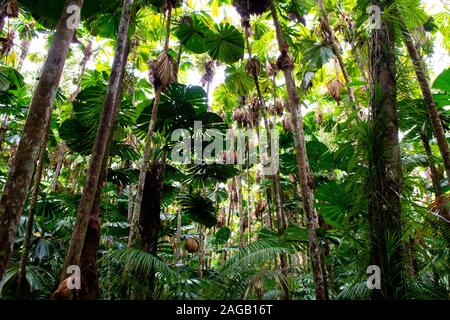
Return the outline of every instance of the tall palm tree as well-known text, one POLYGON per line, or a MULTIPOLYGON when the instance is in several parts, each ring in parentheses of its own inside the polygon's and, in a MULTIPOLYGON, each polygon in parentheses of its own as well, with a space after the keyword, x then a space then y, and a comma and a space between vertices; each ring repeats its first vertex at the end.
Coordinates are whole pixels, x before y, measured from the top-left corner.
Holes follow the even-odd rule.
POLYGON ((147 134, 144 155, 140 168, 139 182, 136 187, 136 191, 135 202, 133 210, 133 215, 130 229, 128 245, 130 247, 134 246, 139 229, 139 221, 145 184, 145 179, 147 171, 148 163, 151 157, 152 150, 151 149, 155 127, 161 96, 163 92, 169 84, 176 80, 176 66, 168 51, 169 47, 172 15, 172 11, 177 1, 164 0, 163 9, 166 15, 166 27, 165 42, 163 51, 156 60, 151 67, 151 71, 156 92, 151 117, 147 134))
POLYGON ((275 28, 280 52, 280 56, 278 60, 278 65, 284 74, 289 100, 289 110, 291 114, 291 122, 293 126, 294 141, 295 145, 298 168, 298 173, 300 178, 302 198, 304 211, 307 217, 309 248, 315 285, 316 299, 321 300, 326 299, 326 293, 324 275, 322 271, 322 262, 319 243, 317 238, 316 231, 318 227, 318 218, 316 210, 314 207, 314 196, 312 188, 312 177, 306 152, 305 139, 299 97, 296 91, 295 81, 293 75, 294 65, 289 53, 289 48, 284 38, 281 28, 276 7, 273 0, 269 0, 270 7, 275 28))
MULTIPOLYGON (((346 83, 348 85, 351 81, 350 77, 343 59, 341 52, 341 47, 338 40, 335 35, 332 29, 328 18, 328 14, 323 0, 318 0, 319 9, 322 16, 320 20, 323 31, 329 39, 333 52, 337 59, 346 83)), ((351 103, 354 104, 356 103, 356 98, 355 100, 354 92, 352 87, 348 87, 349 97, 351 103)))
POLYGON ((128 34, 129 28, 133 15, 133 6, 134 0, 124 0, 117 40, 115 54, 103 109, 99 124, 95 142, 93 148, 85 185, 79 205, 77 216, 61 276, 61 282, 67 278, 66 269, 71 265, 79 265, 90 217, 98 187, 100 177, 112 134, 114 124, 120 104, 118 101, 120 98, 120 88, 128 53, 128 34))
POLYGON ((419 83, 422 94, 425 101, 432 126, 437 142, 444 163, 444 167, 446 172, 448 185, 450 185, 450 149, 440 115, 437 109, 435 100, 434 100, 423 62, 413 38, 404 21, 401 21, 400 24, 404 42, 407 48, 411 60, 413 64, 417 79, 419 83))
POLYGON ((72 0, 66 2, 51 46, 49 50, 47 59, 42 69, 42 73, 29 107, 28 115, 14 161, 4 187, 2 196, 0 200, 0 278, 2 278, 10 258, 13 244, 15 239, 19 221, 30 186, 39 153, 39 149, 49 121, 56 94, 70 46, 76 30, 66 22, 73 14, 67 12, 67 7, 72 4, 82 8, 84 0, 72 0))
MULTIPOLYGON (((403 280, 403 257, 400 197, 401 193, 402 175, 401 160, 398 131, 395 53, 395 39, 393 23, 384 19, 381 29, 374 29, 371 34, 369 46, 370 74, 371 139, 369 203, 368 214, 372 248, 372 263, 380 267, 382 276, 381 281, 381 290, 373 290, 373 297, 393 299, 402 297, 405 290, 403 280)), ((373 0, 371 4, 379 6, 382 11, 394 1, 373 0)))

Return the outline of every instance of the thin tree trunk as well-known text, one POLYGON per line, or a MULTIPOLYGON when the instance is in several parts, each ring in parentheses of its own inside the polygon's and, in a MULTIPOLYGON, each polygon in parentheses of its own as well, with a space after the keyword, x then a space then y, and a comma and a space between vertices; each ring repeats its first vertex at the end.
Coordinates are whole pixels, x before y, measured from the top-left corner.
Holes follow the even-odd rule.
POLYGON ((175 256, 177 264, 179 262, 180 254, 180 249, 181 233, 182 215, 182 207, 180 204, 178 209, 177 216, 177 226, 176 235, 175 252, 175 256))
MULTIPOLYGON (((146 176, 148 163, 151 157, 152 151, 152 144, 154 131, 157 118, 161 95, 164 89, 163 86, 159 86, 155 93, 154 104, 147 134, 144 155, 140 168, 139 181, 137 185, 132 223, 131 224, 129 233, 128 244, 128 248, 134 247, 139 231, 139 221, 146 176)), ((167 54, 169 45, 171 25, 172 9, 170 6, 167 13, 166 36, 164 50, 167 54)))
POLYGON ((133 210, 134 206, 133 207, 134 201, 134 197, 133 195, 135 187, 134 184, 130 184, 129 186, 128 195, 128 209, 127 220, 130 225, 131 223, 133 214, 133 210))
POLYGON ((198 270, 198 276, 199 278, 203 278, 203 272, 204 252, 204 232, 203 227, 200 223, 199 226, 199 251, 198 270))
POLYGON ((73 102, 76 98, 81 89, 82 80, 86 70, 87 65, 92 55, 92 46, 93 38, 91 38, 86 45, 83 58, 80 64, 81 66, 81 70, 79 76, 78 74, 77 86, 73 93, 70 96, 68 101, 73 102))
POLYGON ((240 247, 243 248, 244 246, 244 220, 245 216, 243 210, 243 202, 242 185, 241 176, 238 176, 236 180, 237 181, 236 186, 237 184, 238 196, 238 200, 239 220, 239 239, 240 247))
MULTIPOLYGON (((111 142, 113 138, 111 133, 108 139, 105 155, 91 212, 82 251, 80 258, 81 274, 81 289, 79 293, 79 299, 84 300, 96 300, 100 294, 99 275, 97 268, 97 252, 101 237, 100 230, 100 216, 102 193, 103 188, 107 180, 107 172, 111 142)), ((122 66, 118 90, 116 91, 117 97, 115 100, 114 113, 117 114, 120 107, 121 100, 123 93, 123 81, 125 74, 125 70, 130 49, 129 44, 129 40, 127 37, 126 49, 122 66)), ((113 123, 116 122, 114 118, 113 123)))
MULTIPOLYGON (((346 83, 348 85, 351 81, 348 72, 341 54, 341 48, 339 42, 334 33, 329 23, 328 16, 323 0, 318 0, 319 7, 323 17, 324 23, 321 25, 326 28, 326 31, 330 37, 330 40, 333 52, 335 55, 338 61, 346 83)), ((348 89, 350 102, 355 105, 356 101, 352 87, 347 87, 348 89)), ((354 109, 357 106, 353 105, 354 109)))
POLYGON ((52 179, 51 190, 53 193, 56 189, 57 183, 58 183, 58 179, 60 175, 63 163, 64 156, 66 145, 65 141, 61 141, 60 145, 59 146, 57 158, 57 163, 54 174, 52 179))
MULTIPOLYGON (((381 290, 372 290, 373 299, 397 299, 402 298, 405 292, 404 281, 404 272, 400 199, 401 191, 401 159, 398 132, 398 127, 396 93, 396 66, 394 29, 390 21, 383 21, 383 27, 372 31, 369 44, 370 64, 370 101, 372 134, 370 162, 369 201, 368 215, 372 249, 372 264, 381 267, 381 290)), ((373 0, 371 4, 379 6, 382 10, 393 2, 373 0)))
POLYGON ((84 0, 69 0, 66 4, 58 25, 54 40, 48 53, 48 57, 43 67, 41 76, 30 104, 27 118, 16 156, 3 190, 3 194, 0 201, 0 279, 2 278, 10 258, 20 218, 30 185, 37 160, 42 139, 49 121, 55 98, 71 42, 76 29, 69 29, 67 22, 69 15, 66 11, 67 5, 76 5, 81 8, 84 0))
POLYGON ((22 292, 25 279, 26 271, 26 267, 30 246, 30 241, 32 236, 32 232, 36 210, 36 206, 38 198, 40 191, 40 186, 43 174, 46 151, 47 143, 49 135, 50 127, 50 120, 47 128, 47 132, 44 136, 43 140, 40 147, 39 158, 34 178, 34 186, 31 198, 28 217, 26 226, 26 230, 24 236, 22 253, 20 261, 17 279, 18 279, 17 286, 17 292, 20 298, 22 296, 23 292, 22 292))
MULTIPOLYGON (((258 75, 254 67, 252 70, 252 74, 257 92, 262 108, 262 114, 266 133, 268 141, 268 153, 272 156, 273 149, 272 140, 269 122, 267 118, 267 108, 263 94, 261 89, 258 75)), ((279 232, 280 234, 284 233, 285 226, 284 221, 281 205, 281 191, 279 171, 278 169, 277 171, 272 177, 273 183, 274 203, 275 201, 276 214, 280 224, 279 232)), ((244 27, 244 31, 245 35, 247 51, 250 60, 252 57, 252 52, 249 39, 249 35, 248 31, 244 27)), ((276 94, 273 95, 274 103, 276 103, 276 94)), ((244 21, 242 21, 242 25, 245 25, 244 21)), ((276 89, 274 85, 274 93, 276 89)))
POLYGON ((22 67, 25 60, 28 54, 31 42, 31 41, 27 35, 25 35, 25 37, 22 42, 22 48, 21 53, 17 67, 18 70, 22 70, 22 67))
POLYGON ((283 37, 277 11, 275 6, 273 0, 269 0, 272 15, 276 32, 280 53, 279 64, 284 73, 287 91, 289 98, 289 108, 291 116, 299 175, 301 182, 301 187, 304 210, 308 218, 308 222, 307 226, 308 232, 309 248, 311 259, 316 296, 317 300, 322 300, 326 299, 325 283, 323 276, 321 258, 319 244, 316 233, 318 225, 318 218, 317 213, 314 207, 314 197, 312 189, 312 180, 306 150, 302 116, 297 92, 293 75, 293 63, 289 53, 289 48, 283 37))
POLYGON ((423 129, 421 129, 420 134, 421 139, 424 147, 427 158, 428 165, 430 169, 431 173, 431 178, 436 197, 438 197, 442 195, 442 190, 440 185, 439 176, 436 167, 433 162, 432 159, 432 153, 428 138, 427 138, 425 133, 423 129))
POLYGON ((128 52, 128 31, 130 23, 132 19, 132 7, 134 0, 124 0, 124 2, 115 54, 106 97, 93 149, 85 185, 79 205, 76 222, 73 231, 61 276, 61 282, 66 278, 66 270, 69 265, 79 265, 82 249, 88 226, 90 215, 93 206, 104 159, 106 155, 109 139, 112 134, 114 124, 118 109, 116 102, 119 97, 118 93, 120 89, 121 81, 128 52))
POLYGON ((450 151, 449 146, 440 116, 439 112, 437 109, 435 101, 432 95, 431 89, 428 81, 426 75, 422 60, 420 56, 411 34, 403 22, 402 21, 401 28, 404 41, 413 64, 418 82, 419 82, 423 97, 427 106, 428 112, 440 152, 443 159, 445 171, 446 171, 448 185, 450 185, 450 151))

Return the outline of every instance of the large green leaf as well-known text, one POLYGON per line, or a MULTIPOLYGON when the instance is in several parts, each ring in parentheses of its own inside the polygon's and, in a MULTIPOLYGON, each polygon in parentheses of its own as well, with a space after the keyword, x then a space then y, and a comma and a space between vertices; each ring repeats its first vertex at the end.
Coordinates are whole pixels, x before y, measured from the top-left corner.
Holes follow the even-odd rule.
POLYGON ((187 214, 192 221, 202 224, 209 228, 213 227, 217 222, 216 216, 217 210, 214 206, 213 202, 208 198, 201 196, 198 192, 193 194, 185 194, 180 196, 180 203, 182 207, 183 214, 187 214))
POLYGON ((436 89, 450 92, 450 68, 448 68, 442 72, 435 80, 433 84, 433 88, 436 89))
MULTIPOLYGON (((254 81, 252 77, 249 76, 245 70, 243 65, 242 64, 238 65, 232 65, 227 67, 225 71, 225 82, 232 92, 240 96, 247 95, 254 85, 254 81)), ((236 108, 236 105, 232 107, 236 108)))
MULTIPOLYGON (((58 0, 19 0, 20 6, 25 9, 30 11, 34 18, 46 28, 53 29, 56 27, 62 13, 66 1, 58 0)), ((113 10, 120 10, 123 4, 123 0, 85 0, 83 6, 81 13, 83 19, 91 18, 99 14, 111 12, 113 10)))
POLYGON ((337 184, 334 180, 330 182, 322 185, 316 190, 315 197, 318 201, 316 206, 319 208, 320 212, 326 223, 337 227, 342 225, 345 219, 345 218, 351 207, 352 199, 350 195, 346 192, 344 184, 337 184))
POLYGON ((227 243, 231 235, 231 230, 227 227, 223 227, 214 234, 213 236, 209 237, 208 241, 212 244, 217 246, 220 245, 227 243))
POLYGON ((224 63, 231 64, 240 60, 244 56, 245 44, 242 33, 232 25, 227 23, 220 23, 206 33, 206 47, 208 48, 208 52, 211 57, 224 63))
MULTIPOLYGON (((206 93, 203 88, 196 86, 189 86, 182 84, 171 84, 162 96, 158 112, 156 125, 155 127, 156 131, 164 131, 171 133, 174 129, 188 128, 192 127, 195 120, 199 120, 207 112, 208 106, 208 99, 206 93)), ((140 115, 137 120, 137 126, 141 131, 146 132, 149 124, 153 107, 153 101, 144 101, 145 104, 140 115)))
POLYGON ((310 165, 313 172, 323 171, 328 170, 332 170, 334 166, 334 162, 331 153, 326 145, 318 141, 310 141, 306 143, 306 148, 310 165))
POLYGON ((211 27, 213 23, 211 19, 205 15, 193 14, 181 19, 181 21, 175 29, 175 35, 180 41, 184 49, 191 52, 196 54, 200 54, 204 53, 208 51, 206 44, 206 35, 211 27))

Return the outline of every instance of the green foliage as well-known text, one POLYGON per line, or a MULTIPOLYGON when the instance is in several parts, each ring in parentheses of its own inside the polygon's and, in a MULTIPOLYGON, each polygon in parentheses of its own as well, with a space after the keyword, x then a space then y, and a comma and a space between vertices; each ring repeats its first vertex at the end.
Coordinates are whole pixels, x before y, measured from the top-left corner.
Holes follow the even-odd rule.
POLYGON ((231 64, 236 62, 243 57, 245 46, 243 35, 233 26, 227 23, 221 23, 206 32, 206 41, 205 45, 208 49, 208 53, 212 58, 228 64, 231 64))

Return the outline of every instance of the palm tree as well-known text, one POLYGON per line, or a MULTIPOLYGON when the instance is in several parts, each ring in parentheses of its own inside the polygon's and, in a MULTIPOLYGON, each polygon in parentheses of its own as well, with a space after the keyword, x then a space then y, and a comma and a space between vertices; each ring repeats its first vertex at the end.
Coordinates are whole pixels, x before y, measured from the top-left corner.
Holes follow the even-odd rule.
POLYGON ((84 190, 79 204, 77 216, 68 250, 66 256, 61 276, 61 282, 67 278, 66 270, 69 265, 79 265, 85 239, 88 228, 90 216, 99 185, 99 181, 111 137, 114 124, 120 104, 120 88, 128 53, 128 31, 133 15, 133 4, 134 0, 124 0, 120 22, 119 33, 117 39, 116 50, 108 86, 101 118, 99 124, 90 162, 84 190))
MULTIPOLYGON (((392 299, 401 298, 405 292, 403 273, 403 253, 400 197, 402 188, 402 173, 398 132, 396 89, 395 44, 394 28, 391 22, 384 20, 382 28, 373 30, 370 36, 370 97, 371 119, 371 139, 369 203, 368 214, 372 248, 372 264, 379 266, 383 276, 381 280, 381 290, 373 290, 373 297, 392 299)), ((393 2, 372 1, 372 5, 378 5, 382 11, 393 2)))
MULTIPOLYGON (((341 54, 341 47, 332 29, 328 18, 328 14, 323 0, 318 0, 319 7, 322 17, 320 20, 321 26, 323 30, 324 34, 331 45, 333 52, 337 59, 345 80, 347 86, 351 81, 350 77, 341 54)), ((348 87, 350 102, 354 105, 351 107, 355 108, 356 101, 352 87, 348 87)))
POLYGON ((46 61, 42 69, 42 74, 36 88, 30 105, 27 119, 14 161, 0 201, 0 278, 2 278, 11 255, 12 248, 16 234, 19 221, 30 185, 37 160, 41 143, 45 134, 45 129, 49 121, 57 90, 61 77, 66 59, 75 31, 66 21, 73 15, 65 9, 70 5, 76 5, 81 9, 83 5, 83 0, 67 1, 62 14, 46 61))
POLYGON ((159 56, 151 67, 151 71, 156 92, 151 117, 147 134, 144 156, 140 168, 140 172, 139 181, 136 188, 135 205, 134 203, 133 214, 130 230, 128 247, 133 247, 138 234, 139 224, 139 220, 143 195, 144 191, 145 181, 148 163, 151 157, 152 150, 151 149, 160 100, 163 92, 169 84, 176 80, 176 70, 174 62, 168 53, 169 48, 171 25, 172 15, 172 11, 175 5, 169 0, 165 0, 162 7, 166 16, 166 27, 165 42, 163 51, 159 56))
POLYGON ((411 60, 413 64, 417 79, 419 83, 422 94, 425 101, 432 126, 443 161, 447 177, 447 182, 450 186, 450 150, 448 142, 440 116, 436 106, 436 103, 433 97, 430 85, 427 78, 422 59, 411 35, 404 21, 400 21, 400 26, 404 42, 407 48, 411 60))
POLYGON ((309 248, 314 278, 316 297, 319 301, 326 299, 325 283, 322 270, 322 261, 320 251, 320 246, 316 234, 316 230, 318 227, 318 218, 317 213, 314 207, 314 195, 312 189, 312 179, 306 152, 305 141, 302 118, 299 101, 299 97, 296 91, 295 81, 293 75, 293 63, 289 53, 289 47, 284 39, 279 20, 276 7, 273 0, 269 0, 270 7, 275 28, 280 52, 280 56, 278 60, 278 66, 284 73, 289 99, 289 110, 291 114, 291 122, 293 126, 294 140, 298 167, 298 171, 300 179, 303 204, 304 211, 307 217, 308 226, 309 248))

